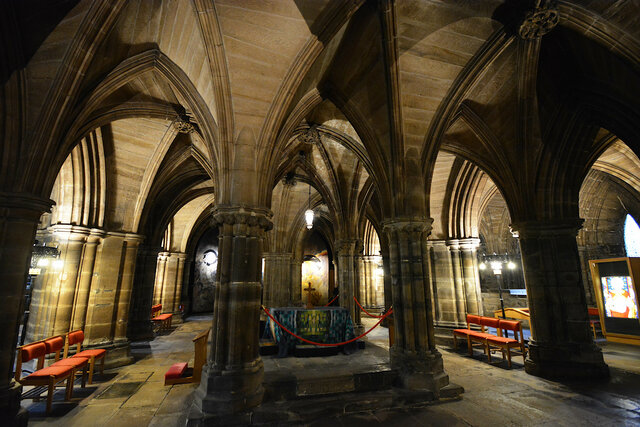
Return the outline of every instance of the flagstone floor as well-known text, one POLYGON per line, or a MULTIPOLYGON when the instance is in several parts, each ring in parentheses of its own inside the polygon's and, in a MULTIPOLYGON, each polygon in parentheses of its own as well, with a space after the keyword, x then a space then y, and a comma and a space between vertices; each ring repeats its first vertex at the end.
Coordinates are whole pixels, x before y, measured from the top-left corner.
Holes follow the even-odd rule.
MULTIPOLYGON (((463 350, 458 352, 442 347, 445 368, 451 381, 464 387, 465 393, 458 400, 385 409, 370 408, 360 412, 335 411, 336 403, 347 405, 384 396, 389 390, 363 395, 336 395, 308 400, 270 403, 283 411, 308 409, 314 414, 312 421, 297 424, 326 426, 415 426, 440 425, 444 426, 561 425, 592 425, 597 426, 640 425, 640 348, 598 340, 612 373, 611 381, 603 382, 559 383, 533 377, 525 373, 520 358, 516 358, 512 369, 508 369, 497 354, 491 365, 478 350, 472 359, 463 350)), ((163 386, 164 371, 175 362, 191 360, 193 356, 192 337, 210 326, 211 316, 198 316, 176 326, 170 333, 156 337, 153 341, 132 343, 132 353, 136 360, 135 364, 105 372, 104 376, 97 375, 92 386, 82 389, 76 385, 72 402, 63 402, 63 388, 56 392, 52 415, 44 416, 45 402, 22 401, 30 413, 30 425, 39 426, 184 426, 196 385, 163 386)), ((359 372, 365 370, 388 369, 387 330, 379 327, 368 336, 365 350, 349 355, 338 355, 329 357, 289 358, 264 357, 265 379, 277 373, 289 372, 301 377, 322 379, 336 372, 359 372)), ((370 327, 374 322, 366 321, 365 326, 370 327)))

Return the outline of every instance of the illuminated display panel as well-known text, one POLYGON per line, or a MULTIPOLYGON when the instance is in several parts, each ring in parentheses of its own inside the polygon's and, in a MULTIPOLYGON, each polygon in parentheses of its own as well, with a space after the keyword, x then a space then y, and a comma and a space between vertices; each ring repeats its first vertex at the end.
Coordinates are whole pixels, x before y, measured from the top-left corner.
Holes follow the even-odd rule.
POLYGON ((602 286, 602 293, 605 311, 607 317, 630 319, 638 319, 638 308, 632 282, 631 277, 627 276, 608 276, 601 278, 602 286))

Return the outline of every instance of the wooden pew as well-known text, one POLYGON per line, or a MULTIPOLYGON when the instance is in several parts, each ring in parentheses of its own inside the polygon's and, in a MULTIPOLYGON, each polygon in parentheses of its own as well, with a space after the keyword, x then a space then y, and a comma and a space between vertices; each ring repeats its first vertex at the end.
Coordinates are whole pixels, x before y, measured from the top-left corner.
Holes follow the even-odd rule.
POLYGON ((64 353, 64 357, 67 358, 71 346, 76 345, 76 349, 75 353, 71 358, 79 357, 88 359, 89 369, 89 384, 92 384, 94 369, 96 360, 101 360, 100 374, 104 374, 104 366, 106 353, 106 349, 92 349, 82 350, 82 344, 84 340, 84 332, 81 330, 78 330, 67 333, 65 342, 64 353))
POLYGON ((210 328, 200 333, 192 340, 194 344, 194 364, 193 368, 189 369, 186 362, 178 363, 174 364, 165 374, 165 385, 192 383, 199 383, 201 378, 202 369, 207 357, 207 345, 210 328))

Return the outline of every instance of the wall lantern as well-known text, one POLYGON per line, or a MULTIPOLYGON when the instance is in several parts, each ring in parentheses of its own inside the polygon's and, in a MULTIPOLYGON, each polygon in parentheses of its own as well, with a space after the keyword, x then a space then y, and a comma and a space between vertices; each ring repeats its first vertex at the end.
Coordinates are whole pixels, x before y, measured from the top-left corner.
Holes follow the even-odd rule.
POLYGON ((203 255, 203 262, 209 267, 216 265, 218 260, 218 256, 215 250, 209 250, 205 251, 203 255))

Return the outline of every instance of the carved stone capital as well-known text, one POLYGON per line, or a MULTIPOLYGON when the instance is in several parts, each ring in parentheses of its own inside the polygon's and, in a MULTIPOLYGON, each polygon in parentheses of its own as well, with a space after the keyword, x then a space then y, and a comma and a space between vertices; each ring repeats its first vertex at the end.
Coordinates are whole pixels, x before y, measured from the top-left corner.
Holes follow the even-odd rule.
POLYGON ((0 217, 13 218, 23 220, 27 219, 33 221, 38 221, 41 215, 46 212, 50 212, 51 207, 56 203, 52 200, 27 193, 16 193, 0 192, 0 217))
POLYGON ((518 33, 521 38, 525 40, 530 40, 539 38, 548 33, 558 25, 560 16, 557 8, 552 4, 537 8, 536 9, 527 13, 523 21, 518 28, 518 33))
POLYGON ((550 220, 538 221, 528 221, 516 222, 510 225, 510 230, 514 237, 525 239, 530 238, 552 238, 558 236, 569 236, 576 237, 578 232, 583 227, 584 219, 580 218, 573 218, 569 219, 550 220))
POLYGON ((425 237, 429 235, 432 229, 433 218, 425 218, 421 219, 395 219, 382 222, 383 228, 383 232, 388 235, 394 235, 396 234, 407 235, 419 233, 420 234, 425 234, 425 237))
POLYGON ((229 225, 233 226, 240 225, 245 225, 254 228, 258 228, 263 231, 267 231, 273 229, 273 224, 272 220, 273 214, 269 209, 261 208, 252 208, 244 206, 231 206, 217 205, 212 210, 213 224, 218 226, 225 225, 229 225))
POLYGON ((352 256, 363 252, 363 242, 359 239, 342 239, 335 242, 335 249, 337 254, 340 255, 347 256, 351 255, 352 256))
POLYGON ((450 239, 446 240, 446 244, 450 249, 455 250, 461 250, 465 251, 468 250, 474 250, 478 248, 480 244, 480 238, 463 238, 461 239, 450 239))

